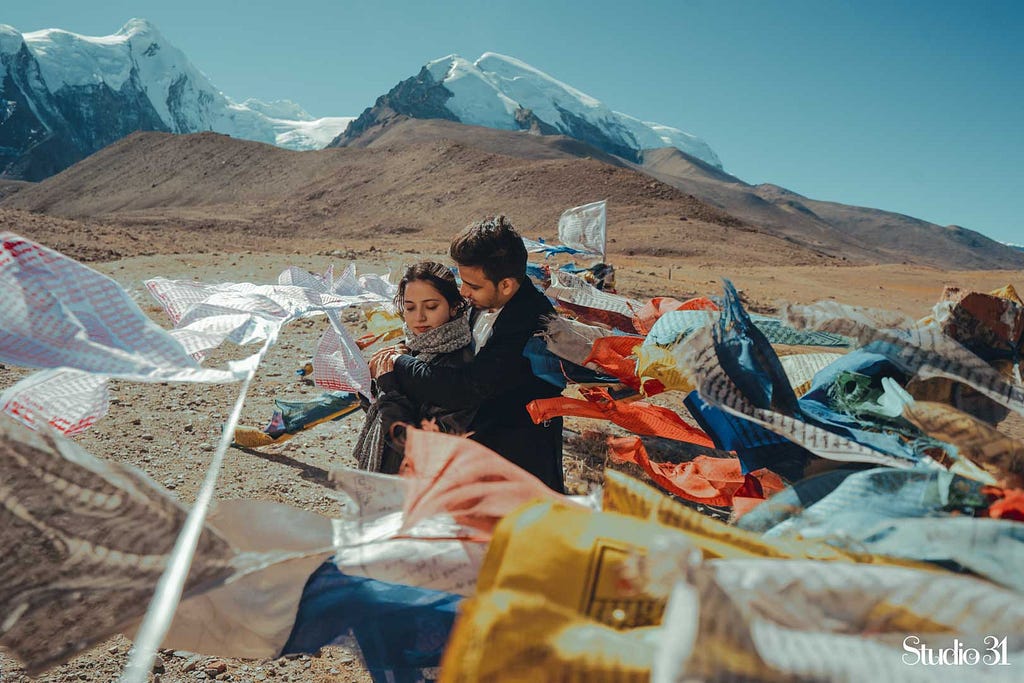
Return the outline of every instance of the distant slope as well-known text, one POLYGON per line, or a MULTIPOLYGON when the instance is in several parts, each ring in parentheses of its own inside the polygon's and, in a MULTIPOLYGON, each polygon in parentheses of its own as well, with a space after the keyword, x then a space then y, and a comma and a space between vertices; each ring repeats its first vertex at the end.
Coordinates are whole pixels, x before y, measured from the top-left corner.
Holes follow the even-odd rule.
POLYGON ((182 136, 160 133, 135 133, 53 177, 24 189, 0 203, 0 207, 137 228, 140 234, 184 227, 209 232, 212 245, 222 233, 322 241, 324 248, 341 247, 348 238, 365 240, 399 235, 442 244, 468 222, 499 211, 509 215, 526 236, 555 238, 558 215, 568 207, 602 198, 608 199, 610 253, 654 254, 696 259, 703 264, 729 264, 739 259, 768 265, 830 263, 826 256, 753 228, 722 211, 642 173, 565 151, 581 152, 577 142, 449 124, 452 128, 419 129, 424 122, 411 120, 399 124, 366 147, 295 152, 209 133, 182 136), (509 135, 516 136, 511 155, 489 151, 507 146, 509 135))
POLYGON ((633 166, 620 158, 579 140, 559 134, 539 135, 524 131, 509 131, 462 124, 440 119, 414 119, 404 116, 399 116, 389 120, 387 126, 376 126, 368 130, 347 146, 355 148, 383 148, 430 142, 442 139, 467 145, 483 151, 528 159, 579 158, 591 158, 615 166, 626 168, 633 166))
POLYGON ((0 201, 8 197, 13 195, 21 190, 32 186, 32 184, 27 182, 21 181, 6 180, 0 179, 0 201))
POLYGON ((813 200, 775 185, 750 185, 674 148, 645 150, 641 169, 664 182, 691 194, 751 224, 828 253, 854 260, 868 260, 881 263, 908 263, 966 269, 1023 268, 1024 262, 1019 252, 973 231, 957 227, 948 228, 910 217, 881 210, 813 200))
POLYGON ((847 234, 890 254, 896 262, 909 253, 921 260, 945 261, 953 256, 957 267, 975 269, 1024 267, 1024 260, 1005 245, 974 231, 958 226, 941 226, 909 216, 883 210, 810 199, 774 185, 761 185, 756 188, 759 195, 775 203, 782 202, 804 207, 847 234))

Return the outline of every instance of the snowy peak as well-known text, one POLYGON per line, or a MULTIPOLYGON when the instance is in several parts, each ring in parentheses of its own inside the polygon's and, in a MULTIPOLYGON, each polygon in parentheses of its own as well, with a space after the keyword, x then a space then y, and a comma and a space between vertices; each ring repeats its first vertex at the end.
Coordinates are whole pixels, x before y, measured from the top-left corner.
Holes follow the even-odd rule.
POLYGON ((114 90, 119 90, 130 77, 131 69, 129 38, 121 33, 104 37, 89 37, 59 29, 45 29, 24 34, 24 38, 39 64, 45 82, 50 91, 56 93, 64 87, 104 84, 114 90))
POLYGON ((575 102, 589 109, 600 109, 604 107, 600 101, 515 58, 491 52, 486 52, 474 62, 474 66, 481 71, 505 93, 529 99, 542 94, 554 99, 575 102))
POLYGON ((136 36, 152 40, 156 42, 161 42, 163 38, 155 24, 144 18, 131 18, 116 33, 116 35, 123 35, 130 38, 136 36))
POLYGON ((144 19, 131 19, 113 35, 94 37, 54 28, 22 34, 12 27, 0 25, 0 124, 0 175, 33 180, 41 179, 136 130, 155 130, 182 133, 212 131, 295 149, 321 149, 351 121, 350 116, 315 119, 293 102, 281 101, 267 104, 252 100, 239 105, 223 94, 152 23, 144 19))
POLYGON ((611 110, 599 100, 516 58, 487 51, 473 62, 455 54, 428 62, 418 75, 399 84, 360 117, 334 144, 345 144, 365 131, 397 114, 419 118, 445 118, 468 124, 508 130, 528 129, 545 134, 563 134, 592 144, 603 150, 634 161, 641 161, 644 149, 675 147, 720 169, 722 165, 714 151, 700 138, 672 127, 645 121, 611 110))

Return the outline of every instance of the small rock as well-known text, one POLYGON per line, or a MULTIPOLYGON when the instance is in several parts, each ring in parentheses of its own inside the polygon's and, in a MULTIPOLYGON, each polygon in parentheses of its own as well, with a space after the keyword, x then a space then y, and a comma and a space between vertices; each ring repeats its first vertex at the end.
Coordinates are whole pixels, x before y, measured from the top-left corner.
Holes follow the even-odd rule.
POLYGON ((215 677, 219 674, 224 673, 227 669, 227 664, 220 660, 214 660, 205 664, 204 670, 207 675, 211 677, 215 677))
POLYGON ((186 672, 191 672, 195 670, 199 664, 201 662, 202 658, 198 656, 191 656, 188 660, 182 670, 186 672))
POLYGON ((155 440, 153 435, 148 433, 143 433, 140 438, 145 441, 151 441, 155 440))
POLYGON ((154 658, 153 666, 152 670, 154 674, 158 674, 165 673, 165 664, 162 658, 158 656, 154 658))
POLYGON ((118 645, 113 645, 107 649, 107 653, 114 654, 118 653, 119 649, 118 645))

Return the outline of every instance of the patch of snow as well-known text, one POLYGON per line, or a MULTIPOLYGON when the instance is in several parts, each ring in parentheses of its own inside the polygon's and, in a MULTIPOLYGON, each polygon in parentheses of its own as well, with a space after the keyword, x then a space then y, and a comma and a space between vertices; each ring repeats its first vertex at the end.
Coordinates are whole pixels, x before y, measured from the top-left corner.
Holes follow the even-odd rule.
POLYGON ((5 24, 0 24, 0 55, 7 54, 14 54, 19 52, 24 41, 21 33, 13 27, 5 24))
POLYGON ((343 131, 357 117, 326 117, 309 121, 276 119, 272 121, 275 131, 275 144, 281 147, 300 151, 322 149, 343 131))
POLYGON ((260 113, 274 119, 283 119, 295 121, 313 121, 314 117, 304 110, 300 105, 287 99, 275 100, 271 102, 266 102, 253 98, 248 98, 242 102, 242 105, 249 109, 260 113))
POLYGON ((102 37, 89 37, 58 29, 46 29, 23 34, 24 39, 39 64, 44 81, 51 92, 55 93, 65 86, 76 86, 106 84, 113 90, 119 90, 130 75, 132 62, 127 37, 119 34, 102 37))
POLYGON ((444 80, 456 61, 463 59, 458 55, 453 54, 428 62, 425 67, 435 81, 439 83, 444 80))
MULTIPOLYGON (((513 130, 518 128, 515 119, 515 112, 520 107, 518 103, 503 93, 476 65, 457 55, 452 55, 442 83, 454 96, 446 102, 446 107, 464 123, 500 129, 513 130)), ((437 68, 437 62, 432 62, 432 67, 437 68)))

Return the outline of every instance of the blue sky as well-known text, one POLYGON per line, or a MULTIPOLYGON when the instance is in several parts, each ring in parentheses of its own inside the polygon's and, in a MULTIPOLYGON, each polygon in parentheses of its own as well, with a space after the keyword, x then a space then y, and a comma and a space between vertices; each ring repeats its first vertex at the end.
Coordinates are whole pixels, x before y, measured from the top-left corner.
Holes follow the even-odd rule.
POLYGON ((390 0, 386 2, 222 0, 48 1, 4 4, 0 20, 24 32, 55 26, 86 35, 109 35, 134 16, 149 19, 231 98, 292 99, 317 116, 356 115, 399 81, 414 74, 424 62, 455 52, 472 60, 487 50, 514 56, 632 116, 680 128, 708 141, 729 172, 750 183, 771 182, 813 198, 894 210, 941 224, 959 224, 1000 240, 1024 243, 1024 224, 1015 201, 1024 191, 1024 3, 1011 1, 821 0, 764 1, 684 0, 627 3, 595 0, 556 3, 531 0, 497 3, 390 0))

